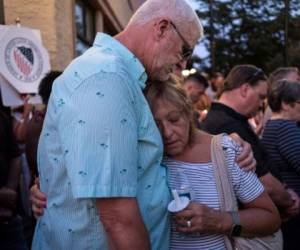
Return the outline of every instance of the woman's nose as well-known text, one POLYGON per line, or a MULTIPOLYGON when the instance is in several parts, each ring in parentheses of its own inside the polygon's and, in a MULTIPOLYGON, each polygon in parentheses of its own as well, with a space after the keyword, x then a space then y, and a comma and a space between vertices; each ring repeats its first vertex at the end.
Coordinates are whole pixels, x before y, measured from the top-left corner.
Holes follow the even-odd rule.
POLYGON ((167 139, 168 137, 169 139, 172 134, 172 129, 170 125, 168 124, 164 124, 163 127, 163 137, 167 139))

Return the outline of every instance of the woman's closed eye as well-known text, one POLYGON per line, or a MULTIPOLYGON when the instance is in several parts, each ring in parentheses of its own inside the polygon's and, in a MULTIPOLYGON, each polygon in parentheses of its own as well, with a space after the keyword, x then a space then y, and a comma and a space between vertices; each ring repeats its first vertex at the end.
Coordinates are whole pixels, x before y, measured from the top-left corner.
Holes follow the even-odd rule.
POLYGON ((173 111, 175 112, 170 113, 167 119, 169 122, 174 123, 178 122, 181 116, 181 112, 173 111))
POLYGON ((175 123, 179 121, 180 117, 172 117, 167 120, 171 123, 175 123))

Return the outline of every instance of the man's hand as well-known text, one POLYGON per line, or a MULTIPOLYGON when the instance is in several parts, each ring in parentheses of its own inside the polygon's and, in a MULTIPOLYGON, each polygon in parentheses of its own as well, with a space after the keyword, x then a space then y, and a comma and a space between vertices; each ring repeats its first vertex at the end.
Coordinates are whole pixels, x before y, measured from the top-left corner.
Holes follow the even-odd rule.
POLYGON ((238 164, 243 170, 248 171, 255 171, 256 169, 256 161, 254 157, 253 152, 249 143, 245 141, 236 133, 233 133, 229 135, 242 149, 242 152, 237 156, 236 160, 238 164))
POLYGON ((36 184, 32 186, 30 190, 30 199, 32 202, 32 208, 34 215, 34 216, 37 220, 41 215, 42 217, 44 210, 45 207, 46 209, 47 202, 47 198, 45 194, 40 191, 39 187, 39 183, 38 178, 36 178, 35 183, 36 184))

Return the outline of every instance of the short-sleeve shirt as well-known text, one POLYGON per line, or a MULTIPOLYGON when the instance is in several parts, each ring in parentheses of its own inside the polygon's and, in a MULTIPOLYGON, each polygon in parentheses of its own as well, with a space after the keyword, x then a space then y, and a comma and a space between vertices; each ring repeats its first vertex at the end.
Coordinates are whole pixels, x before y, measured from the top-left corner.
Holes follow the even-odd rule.
POLYGON ((142 217, 148 231, 153 249, 169 249, 169 225, 167 209, 167 205, 170 199, 170 194, 167 184, 165 167, 161 165, 163 146, 160 134, 142 91, 147 77, 144 67, 132 53, 118 41, 107 35, 98 33, 96 37, 93 47, 72 62, 54 83, 47 110, 38 148, 38 162, 41 190, 47 194, 47 206, 42 217, 38 220, 32 249, 108 249, 106 235, 99 218, 96 206, 96 198, 126 197, 136 197, 138 202, 142 217))
POLYGON ((267 153, 265 149, 261 143, 258 137, 255 133, 251 127, 248 122, 248 118, 237 112, 231 108, 221 103, 213 103, 207 115, 205 120, 200 124, 200 128, 214 135, 224 133, 230 134, 235 132, 244 140, 248 142, 251 146, 253 151, 254 157, 257 161, 256 174, 260 177, 268 173, 270 168, 271 163, 267 157, 267 153))
POLYGON ((278 174, 283 182, 291 188, 296 191, 299 196, 300 194, 300 129, 295 122, 289 120, 279 119, 274 120, 269 120, 266 125, 263 133, 262 142, 268 152, 269 155, 272 162, 272 166, 278 174))
MULTIPOLYGON (((212 162, 198 163, 192 163, 175 160, 165 157, 164 162, 168 168, 168 178, 170 187, 175 190, 178 185, 178 172, 184 172, 189 183, 192 194, 192 198, 194 202, 204 204, 211 208, 220 210, 220 199, 218 195, 213 166, 212 162)), ((232 184, 235 195, 238 201, 244 204, 251 202, 261 195, 264 189, 261 183, 253 172, 245 172, 236 164, 235 159, 236 155, 239 150, 238 146, 229 136, 225 135, 221 139, 221 144, 224 151, 229 180, 232 184)), ((188 249, 192 250, 205 249, 226 250, 226 248, 223 235, 217 234, 183 235, 175 230, 175 223, 172 222, 171 233, 171 241, 170 250, 179 250, 188 249)))

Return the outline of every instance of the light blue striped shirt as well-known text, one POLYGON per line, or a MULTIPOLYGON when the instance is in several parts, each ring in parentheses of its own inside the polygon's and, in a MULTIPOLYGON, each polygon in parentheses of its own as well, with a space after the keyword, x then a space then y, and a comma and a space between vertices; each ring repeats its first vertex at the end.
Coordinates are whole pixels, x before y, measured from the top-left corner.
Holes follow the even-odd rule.
POLYGON ((33 249, 65 249, 108 249, 106 235, 100 221, 95 203, 96 198, 109 197, 137 197, 143 220, 148 230, 151 239, 152 249, 169 250, 169 223, 167 209, 170 196, 166 178, 166 169, 160 164, 163 152, 162 140, 142 91, 147 77, 144 68, 137 58, 126 48, 116 40, 106 34, 97 34, 93 47, 72 62, 58 79, 54 83, 42 132, 39 143, 38 154, 38 162, 41 190, 47 194, 48 200, 44 215, 38 220, 33 243, 33 249))

